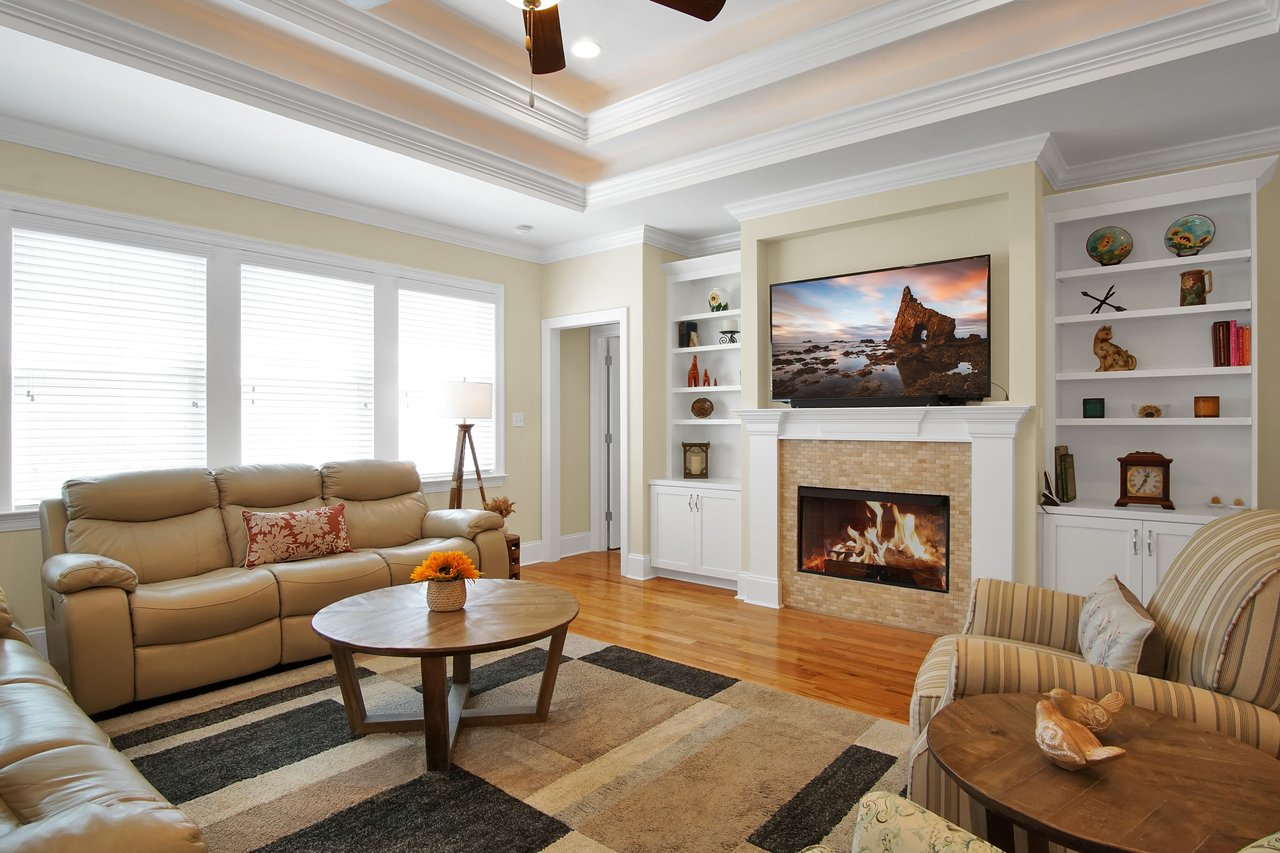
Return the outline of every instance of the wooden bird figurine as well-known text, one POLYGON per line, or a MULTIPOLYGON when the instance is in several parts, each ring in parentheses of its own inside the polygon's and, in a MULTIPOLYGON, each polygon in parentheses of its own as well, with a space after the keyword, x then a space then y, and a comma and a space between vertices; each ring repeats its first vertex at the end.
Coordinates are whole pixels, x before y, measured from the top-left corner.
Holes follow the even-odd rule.
POLYGON ((1063 716, 1051 700, 1045 699, 1037 702, 1035 739, 1040 748, 1052 762, 1065 769, 1072 771, 1118 759, 1126 754, 1122 747, 1102 746, 1098 738, 1083 725, 1063 716))
POLYGON ((1112 691, 1096 701, 1087 697, 1076 695, 1063 688, 1056 688, 1043 695, 1052 701, 1059 711, 1067 718, 1083 725, 1096 735, 1106 732, 1114 721, 1112 716, 1124 706, 1124 697, 1118 692, 1112 691))

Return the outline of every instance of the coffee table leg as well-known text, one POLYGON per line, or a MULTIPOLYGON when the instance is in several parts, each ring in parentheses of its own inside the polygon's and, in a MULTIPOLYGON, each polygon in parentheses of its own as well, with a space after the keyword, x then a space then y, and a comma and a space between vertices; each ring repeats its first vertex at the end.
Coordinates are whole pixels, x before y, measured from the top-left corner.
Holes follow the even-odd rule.
POLYGON ((1013 825, 1007 818, 988 809, 986 813, 987 825, 987 840, 996 847, 1002 850, 1014 851, 1014 842, 1013 825))
POLYGON ((567 633, 567 625, 552 635, 548 650, 548 656, 539 691, 535 715, 538 722, 545 722, 548 718, 558 672, 559 665, 567 633))
POLYGON ((427 770, 440 771, 449 769, 451 749, 448 698, 449 694, 446 685, 446 670, 444 658, 439 656, 424 656, 421 660, 421 669, 426 757, 427 770))
POLYGON ((353 655, 350 649, 331 644, 331 652, 351 732, 356 736, 365 733, 366 708, 353 661, 353 655))

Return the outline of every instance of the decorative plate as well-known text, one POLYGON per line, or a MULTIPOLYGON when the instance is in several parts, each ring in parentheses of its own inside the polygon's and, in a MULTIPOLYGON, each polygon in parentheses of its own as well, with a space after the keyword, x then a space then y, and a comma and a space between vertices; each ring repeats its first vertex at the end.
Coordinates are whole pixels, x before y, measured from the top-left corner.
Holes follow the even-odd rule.
POLYGON ((1090 257, 1103 266, 1114 265, 1120 263, 1132 252, 1134 244, 1131 235, 1124 229, 1117 226, 1105 226, 1092 232, 1086 240, 1086 250, 1090 257))
POLYGON ((1181 218, 1174 222, 1166 232, 1164 239, 1166 247, 1178 257, 1195 256, 1212 241, 1216 230, 1214 222, 1208 217, 1200 214, 1192 214, 1181 218))
POLYGON ((692 402, 691 407, 691 411, 694 416, 698 418, 705 418, 710 416, 714 410, 714 406, 711 400, 704 397, 699 397, 692 402))

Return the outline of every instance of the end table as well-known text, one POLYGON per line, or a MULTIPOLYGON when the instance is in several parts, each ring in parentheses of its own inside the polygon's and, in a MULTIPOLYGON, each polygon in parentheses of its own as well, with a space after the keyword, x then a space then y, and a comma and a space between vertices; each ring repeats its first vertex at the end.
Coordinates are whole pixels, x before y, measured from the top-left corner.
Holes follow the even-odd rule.
POLYGON ((516 534, 504 533, 505 537, 509 556, 509 577, 516 580, 520 580, 520 536, 516 534))

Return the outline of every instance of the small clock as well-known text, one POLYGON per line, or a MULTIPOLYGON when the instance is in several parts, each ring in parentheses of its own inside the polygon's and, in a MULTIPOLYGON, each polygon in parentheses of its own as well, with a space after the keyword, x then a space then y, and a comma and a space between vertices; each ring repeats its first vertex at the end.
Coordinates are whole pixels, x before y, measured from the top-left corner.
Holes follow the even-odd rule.
POLYGON ((1172 510, 1176 507, 1170 499, 1170 467, 1172 460, 1157 452, 1146 451, 1131 453, 1117 459, 1120 464, 1120 496, 1115 505, 1124 507, 1132 504, 1153 505, 1172 510))
POLYGON ((683 452, 683 476, 687 479, 708 479, 708 460, 709 442, 682 442, 683 452))

